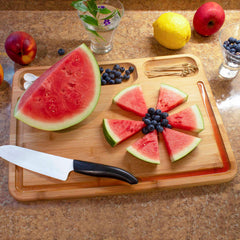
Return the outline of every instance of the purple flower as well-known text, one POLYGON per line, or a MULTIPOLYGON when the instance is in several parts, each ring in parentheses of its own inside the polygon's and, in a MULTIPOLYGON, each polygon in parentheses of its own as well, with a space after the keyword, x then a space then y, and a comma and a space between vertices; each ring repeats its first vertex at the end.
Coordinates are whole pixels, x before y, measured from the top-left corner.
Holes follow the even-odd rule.
POLYGON ((98 8, 103 9, 106 7, 104 6, 98 6, 98 8))
POLYGON ((112 23, 110 21, 109 19, 105 19, 104 22, 105 27, 106 26, 112 23))

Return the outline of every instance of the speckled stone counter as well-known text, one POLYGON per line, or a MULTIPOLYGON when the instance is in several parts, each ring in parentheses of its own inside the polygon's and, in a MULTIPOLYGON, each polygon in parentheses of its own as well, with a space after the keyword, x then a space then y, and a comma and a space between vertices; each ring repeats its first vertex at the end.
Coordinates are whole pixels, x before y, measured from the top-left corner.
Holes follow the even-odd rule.
MULTIPOLYGON (((240 238, 240 178, 238 174, 232 181, 222 184, 165 191, 156 190, 151 192, 70 200, 62 200, 31 202, 23 203, 16 201, 8 192, 8 163, 0 159, 0 240, 25 239, 54 239, 59 240, 74 239, 121 240, 126 239, 177 240, 236 240, 240 238)), ((223 81, 218 78, 218 68, 222 60, 218 38, 218 33, 208 37, 201 37, 193 31, 192 20, 195 10, 203 1, 165 1, 162 5, 156 1, 125 1, 126 11, 114 39, 114 49, 106 55, 96 55, 97 61, 147 57, 189 53, 198 56, 203 64, 231 143, 239 169, 240 161, 240 75, 232 81, 223 81), (159 45, 153 38, 152 24, 160 14, 168 10, 173 10, 184 15, 191 22, 192 32, 192 37, 185 47, 177 51, 168 50, 159 45)), ((38 52, 36 58, 29 66, 40 66, 51 65, 61 58, 57 54, 58 48, 63 48, 68 52, 83 42, 89 45, 86 34, 74 10, 69 7, 70 1, 59 1, 59 7, 55 6, 56 1, 32 1, 32 5, 26 4, 30 1, 0 1, 1 5, 0 14, 0 61, 5 71, 5 80, 0 89, 0 145, 9 144, 9 124, 11 101, 11 85, 14 72, 22 66, 13 63, 7 56, 4 49, 4 41, 10 32, 18 30, 26 31, 35 37, 38 47, 38 52)), ((239 1, 221 1, 226 10, 226 19, 224 25, 240 21, 239 1)))

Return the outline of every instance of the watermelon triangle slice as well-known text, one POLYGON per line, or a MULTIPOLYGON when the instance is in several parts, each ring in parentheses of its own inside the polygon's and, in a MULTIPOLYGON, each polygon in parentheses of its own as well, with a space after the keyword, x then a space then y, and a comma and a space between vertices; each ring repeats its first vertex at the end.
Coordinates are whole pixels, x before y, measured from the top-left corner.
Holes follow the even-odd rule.
POLYGON ((175 128, 191 131, 195 132, 199 132, 203 130, 204 128, 204 123, 202 115, 198 106, 196 104, 194 105, 189 107, 181 111, 171 115, 167 118, 168 120, 170 125, 175 128))
POLYGON ((160 164, 159 151, 158 139, 157 132, 155 129, 153 132, 147 134, 127 148, 127 151, 136 157, 142 160, 147 162, 156 164, 160 164))
POLYGON ((165 84, 161 84, 160 87, 158 99, 157 103, 156 108, 161 110, 163 112, 167 112, 171 110, 181 104, 187 100, 188 96, 187 94, 180 90, 172 86, 165 84))
POLYGON ((109 144, 113 147, 121 142, 122 142, 135 134, 141 130, 145 125, 143 121, 126 120, 110 119, 103 119, 103 130, 105 137, 109 144))
POLYGON ((115 102, 118 106, 124 110, 132 112, 142 117, 147 113, 147 108, 143 94, 142 90, 140 85, 133 85, 129 87, 124 89, 120 92, 113 98, 113 102, 115 102))
POLYGON ((94 56, 88 47, 84 43, 69 53, 42 74, 24 93, 19 100, 15 108, 14 115, 16 118, 33 127, 44 130, 51 131, 59 130, 67 128, 80 122, 86 118, 94 109, 99 99, 101 87, 101 78, 97 62, 94 56))
POLYGON ((195 149, 200 142, 201 140, 200 138, 180 132, 167 128, 165 128, 163 132, 162 132, 166 147, 169 155, 172 162, 174 162, 182 158, 195 149))

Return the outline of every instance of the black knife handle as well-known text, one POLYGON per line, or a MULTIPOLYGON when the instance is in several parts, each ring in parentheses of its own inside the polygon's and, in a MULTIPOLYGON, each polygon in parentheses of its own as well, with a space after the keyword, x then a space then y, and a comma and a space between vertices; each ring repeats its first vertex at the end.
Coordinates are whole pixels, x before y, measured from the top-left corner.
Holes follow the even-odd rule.
POLYGON ((73 167, 75 172, 87 175, 99 177, 103 177, 112 178, 120 180, 127 182, 131 184, 137 184, 138 182, 138 180, 131 174, 123 169, 112 166, 101 164, 83 161, 81 160, 73 160, 73 167))

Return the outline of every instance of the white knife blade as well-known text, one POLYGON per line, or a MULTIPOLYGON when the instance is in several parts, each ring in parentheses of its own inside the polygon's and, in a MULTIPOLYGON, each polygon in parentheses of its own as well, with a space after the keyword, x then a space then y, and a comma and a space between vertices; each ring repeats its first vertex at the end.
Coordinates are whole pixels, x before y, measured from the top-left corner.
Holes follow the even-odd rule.
POLYGON ((67 180, 69 173, 73 171, 87 175, 99 177, 105 177, 118 179, 127 182, 131 184, 136 184, 138 181, 133 175, 123 169, 112 166, 101 164, 78 160, 66 158, 33 150, 17 146, 11 145, 4 145, 0 147, 0 157, 16 165, 29 170, 51 177, 64 181, 67 180))

